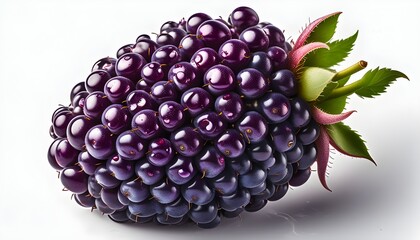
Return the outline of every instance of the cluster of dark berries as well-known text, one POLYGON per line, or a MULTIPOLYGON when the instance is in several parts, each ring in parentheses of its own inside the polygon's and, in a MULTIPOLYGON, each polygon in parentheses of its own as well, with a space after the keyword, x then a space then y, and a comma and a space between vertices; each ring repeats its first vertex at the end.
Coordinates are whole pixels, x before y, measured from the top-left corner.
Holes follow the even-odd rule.
POLYGON ((50 134, 54 140, 48 151, 48 159, 51 166, 60 172, 59 176, 65 189, 74 193, 74 199, 82 206, 96 209, 118 222, 142 222, 154 221, 161 224, 177 224, 192 220, 200 227, 209 228, 219 225, 222 216, 230 218, 238 216, 242 211, 256 211, 264 207, 268 201, 276 201, 283 197, 290 186, 299 186, 309 178, 317 153, 314 143, 319 134, 319 126, 312 119, 308 104, 297 96, 297 84, 293 73, 287 69, 287 54, 291 47, 285 40, 282 30, 267 22, 259 22, 259 18, 255 11, 247 7, 239 7, 231 13, 227 22, 221 19, 213 19, 205 13, 197 13, 178 23, 171 21, 164 23, 156 40, 151 40, 148 35, 140 35, 134 44, 125 45, 117 51, 117 58, 107 57, 96 62, 86 80, 77 84, 72 90, 70 107, 61 106, 53 113, 50 134))

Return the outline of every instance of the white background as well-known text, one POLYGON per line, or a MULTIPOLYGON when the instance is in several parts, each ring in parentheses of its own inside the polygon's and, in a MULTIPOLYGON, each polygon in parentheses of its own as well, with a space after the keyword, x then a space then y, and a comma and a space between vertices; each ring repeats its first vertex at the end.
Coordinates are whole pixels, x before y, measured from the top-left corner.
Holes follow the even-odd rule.
POLYGON ((416 1, 323 1, 319 0, 245 1, 115 1, 105 0, 83 1, 8 1, 0 0, 0 236, 1 240, 35 238, 54 239, 267 239, 420 239, 419 174, 420 165, 418 148, 420 135, 419 125, 420 109, 419 89, 419 42, 420 4, 416 1), (401 80, 392 85, 387 93, 375 99, 362 100, 357 97, 350 98, 348 108, 359 110, 345 122, 363 135, 378 166, 376 167, 368 161, 335 154, 328 180, 333 193, 322 189, 315 173, 307 184, 288 192, 284 199, 270 204, 258 213, 244 213, 240 219, 226 220, 216 229, 202 230, 191 224, 185 226, 163 227, 152 224, 140 225, 122 225, 113 223, 106 217, 78 206, 70 198, 70 193, 61 191, 62 187, 56 173, 48 164, 46 156, 51 139, 48 134, 51 114, 59 103, 68 104, 70 90, 75 83, 85 80, 93 63, 99 58, 114 54, 121 45, 134 42, 138 34, 156 32, 162 23, 168 20, 179 20, 201 10, 215 17, 222 16, 226 18, 232 9, 241 5, 251 6, 259 13, 261 21, 269 21, 286 30, 285 35, 296 39, 300 30, 308 21, 334 11, 343 11, 337 31, 337 37, 346 37, 360 30, 355 50, 343 67, 361 59, 369 61, 369 67, 384 66, 405 72, 412 81, 401 80))

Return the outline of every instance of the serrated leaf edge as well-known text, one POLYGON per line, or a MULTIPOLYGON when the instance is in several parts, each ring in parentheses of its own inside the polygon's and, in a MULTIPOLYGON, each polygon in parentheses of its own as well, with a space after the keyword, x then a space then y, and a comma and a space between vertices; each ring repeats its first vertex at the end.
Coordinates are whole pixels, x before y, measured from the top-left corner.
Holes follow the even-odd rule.
POLYGON ((296 49, 298 49, 304 45, 311 34, 319 25, 319 24, 332 17, 338 15, 339 15, 343 12, 335 12, 330 14, 329 14, 319 18, 312 22, 305 28, 296 41, 292 51, 296 49))

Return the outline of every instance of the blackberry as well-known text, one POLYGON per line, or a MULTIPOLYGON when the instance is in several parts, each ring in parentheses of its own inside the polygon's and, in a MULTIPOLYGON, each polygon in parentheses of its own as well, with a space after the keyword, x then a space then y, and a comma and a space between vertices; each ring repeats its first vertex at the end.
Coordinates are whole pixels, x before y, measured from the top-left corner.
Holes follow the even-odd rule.
MULTIPOLYGON (((216 227, 224 217, 232 218, 244 211, 254 212, 264 207, 268 201, 276 201, 282 198, 291 186, 301 186, 311 177, 313 163, 317 162, 319 178, 324 187, 329 189, 325 181, 325 173, 330 143, 339 151, 351 156, 367 158, 373 161, 359 136, 341 122, 352 113, 342 113, 348 95, 355 93, 363 97, 378 96, 379 92, 370 88, 368 77, 345 86, 350 75, 366 67, 365 61, 338 72, 317 65, 317 48, 329 48, 328 25, 337 20, 339 13, 330 14, 311 23, 294 44, 286 41, 282 30, 267 22, 260 22, 257 13, 249 7, 239 7, 230 14, 228 22, 212 18, 204 13, 196 13, 178 22, 168 21, 163 24, 155 41, 143 33, 134 43, 126 44, 117 50, 116 58, 108 57, 97 60, 84 82, 78 82, 70 92, 70 105, 57 108, 52 115, 52 124, 48 133, 54 139, 48 150, 48 161, 52 168, 60 172, 60 179, 65 189, 74 193, 76 202, 83 207, 95 208, 116 222, 154 222, 166 225, 180 224, 191 221, 203 228, 216 227), (345 141, 347 133, 355 144, 345 141), (318 29, 324 30, 325 36, 319 36, 318 29)), ((407 76, 397 71, 386 69, 375 69, 384 75, 393 73, 394 78, 384 78, 383 83, 407 76)))

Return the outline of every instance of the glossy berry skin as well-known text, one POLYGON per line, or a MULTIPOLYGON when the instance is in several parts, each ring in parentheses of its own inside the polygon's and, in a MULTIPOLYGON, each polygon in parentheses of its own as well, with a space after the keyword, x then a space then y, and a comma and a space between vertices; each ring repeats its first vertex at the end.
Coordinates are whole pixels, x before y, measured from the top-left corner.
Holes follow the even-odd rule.
POLYGON ((237 39, 232 39, 227 41, 222 44, 218 51, 219 56, 221 57, 222 63, 230 68, 234 71, 236 72, 244 67, 248 64, 251 53, 248 47, 244 42, 237 39))
POLYGON ((212 96, 205 90, 199 87, 195 87, 197 88, 193 88, 189 89, 182 94, 181 99, 181 105, 186 109, 190 116, 194 117, 206 110, 212 106, 214 101, 212 96))
POLYGON ((77 158, 79 153, 80 152, 73 147, 71 145, 67 139, 63 139, 63 140, 58 142, 57 146, 55 149, 55 159, 57 163, 61 168, 65 168, 70 166, 77 162, 77 158))
POLYGON ((51 167, 56 170, 61 170, 64 168, 57 164, 56 157, 55 157, 57 145, 62 141, 65 139, 63 138, 56 138, 51 144, 48 150, 48 154, 47 155, 48 161, 51 167))
POLYGON ((179 91, 183 92, 184 91, 190 88, 200 85, 200 82, 196 72, 197 70, 188 62, 181 62, 177 63, 171 67, 168 73, 168 80, 173 81, 177 87, 179 91))
POLYGON ((102 115, 101 120, 102 124, 107 127, 110 132, 116 134, 118 134, 127 129, 128 126, 130 126, 131 120, 131 116, 127 108, 120 104, 112 104, 105 109, 102 115))
POLYGON ((90 73, 85 82, 85 86, 87 91, 90 93, 97 91, 103 91, 105 84, 111 77, 111 76, 107 71, 103 70, 97 70, 90 73))
POLYGON ((269 38, 261 28, 254 26, 248 28, 241 32, 239 38, 242 42, 246 43, 248 47, 251 52, 263 51, 267 50, 267 49, 269 45, 269 38))
POLYGON ((298 89, 297 82, 293 74, 290 70, 284 69, 274 72, 271 77, 271 88, 275 91, 282 94, 287 97, 292 97, 296 95, 298 89))
POLYGON ((195 37, 196 36, 190 35, 185 35, 181 40, 179 44, 179 50, 183 61, 190 61, 191 58, 194 54, 196 52, 204 47, 204 44, 202 40, 195 37))
POLYGON ((242 186, 248 188, 253 188, 258 186, 263 183, 266 179, 267 175, 266 171, 258 167, 253 167, 248 173, 244 174, 239 177, 239 181, 241 185, 242 186))
POLYGON ((245 141, 241 134, 237 130, 233 129, 228 129, 227 131, 218 138, 215 145, 216 147, 221 153, 227 157, 231 158, 235 158, 240 156, 245 150, 245 141))
POLYGON ((166 31, 167 34, 172 37, 173 41, 172 40, 172 45, 179 46, 182 38, 188 34, 182 29, 180 28, 173 28, 166 31))
POLYGON ((291 109, 291 117, 290 115, 292 125, 295 127, 300 128, 304 127, 310 122, 311 118, 310 109, 308 103, 307 103, 302 99, 298 97, 296 97, 290 101, 291 109))
POLYGON ((170 163, 173 159, 175 153, 169 140, 164 138, 158 138, 152 141, 151 141, 149 145, 148 150, 147 160, 152 164, 156 166, 165 166, 170 163))
POLYGON ((244 6, 245 7, 239 7, 234 10, 231 14, 229 19, 230 21, 237 31, 237 32, 241 32, 245 29, 249 27, 257 25, 259 22, 259 18, 257 13, 252 9, 244 6))
POLYGON ((303 143, 301 144, 308 145, 314 142, 318 137, 320 133, 320 127, 318 123, 317 123, 313 120, 311 120, 308 125, 301 129, 297 135, 299 141, 303 143))
POLYGON ((151 185, 155 184, 164 177, 165 170, 162 168, 151 164, 147 161, 142 161, 144 162, 139 162, 137 163, 135 168, 135 172, 141 179, 144 184, 151 185))
POLYGON ((236 174, 241 175, 245 174, 246 173, 250 170, 252 165, 251 161, 249 157, 245 152, 244 154, 236 158, 229 158, 229 162, 228 160, 230 166, 236 174))
POLYGON ((231 92, 230 93, 226 93, 218 97, 215 101, 215 109, 225 120, 229 122, 233 122, 239 119, 241 116, 244 110, 245 110, 243 102, 241 98, 237 93, 231 92))
POLYGON ((87 187, 88 175, 85 174, 79 166, 69 166, 61 171, 60 176, 60 178, 61 182, 66 189, 74 193, 79 194, 83 193, 87 191, 87 187))
POLYGON ((291 112, 291 108, 289 100, 283 95, 279 93, 269 93, 265 95, 259 100, 259 106, 262 112, 267 118, 270 122, 275 123, 279 123, 284 121, 290 116, 291 112))
POLYGON ((192 221, 198 224, 207 224, 211 223, 214 219, 218 217, 217 215, 218 213, 218 208, 214 201, 210 203, 205 205, 197 205, 192 208, 189 213, 189 216, 192 221))
POLYGON ((132 51, 139 54, 148 62, 152 61, 151 60, 151 57, 156 50, 157 50, 158 46, 154 41, 150 39, 143 38, 139 40, 138 40, 134 46, 132 51))
POLYGON ((232 194, 224 196, 220 196, 219 199, 220 206, 223 210, 230 211, 234 211, 239 208, 241 208, 245 206, 249 203, 251 196, 249 192, 246 188, 242 188, 232 194))
POLYGON ((288 163, 295 163, 301 160, 301 159, 303 155, 303 146, 300 142, 296 142, 295 146, 289 150, 285 152, 284 152, 287 158, 288 163))
POLYGON ((278 124, 275 125, 271 132, 271 136, 273 140, 274 146, 278 152, 285 152, 291 149, 295 146, 296 142, 296 135, 294 134, 293 127, 288 121, 278 124))
POLYGON ((54 139, 58 138, 59 137, 55 135, 54 130, 52 124, 49 129, 49 133, 50 137, 54 139))
POLYGON ((273 25, 268 25, 263 27, 263 30, 267 36, 269 40, 269 46, 278 46, 284 49, 285 47, 285 38, 282 30, 273 25))
POLYGON ((118 49, 116 54, 117 58, 119 58, 123 55, 127 53, 132 53, 133 47, 134 49, 134 44, 128 44, 124 45, 118 49))
POLYGON ((209 178, 213 178, 220 174, 224 169, 225 167, 225 158, 215 147, 211 146, 204 149, 195 157, 195 162, 202 174, 202 176, 209 178))
POLYGON ((153 199, 151 200, 146 200, 142 202, 138 203, 130 203, 128 206, 128 215, 132 221, 140 223, 145 223, 150 221, 154 219, 154 215, 159 214, 157 213, 162 213, 162 209, 161 205, 155 200, 153 199), (130 215, 132 214, 136 216, 134 216, 130 215))
POLYGON ((80 82, 74 86, 70 92, 70 101, 73 102, 73 98, 76 97, 74 96, 81 92, 86 91, 85 85, 84 82, 80 82))
POLYGON ((204 205, 209 203, 213 200, 215 193, 214 189, 206 183, 206 181, 202 178, 200 178, 196 177, 190 184, 184 185, 182 187, 182 192, 181 190, 182 195, 184 198, 188 203, 192 203, 198 205, 204 205))
POLYGON ((132 53, 127 53, 123 55, 117 60, 115 68, 117 75, 125 77, 129 79, 134 82, 137 82, 141 77, 141 70, 146 63, 146 59, 142 56, 140 54, 131 52, 132 53))
POLYGON ((221 60, 218 54, 215 50, 211 48, 206 47, 200 49, 195 52, 191 58, 190 62, 192 66, 196 68, 199 74, 203 74, 209 69, 213 66, 219 64, 221 60))
POLYGON ((181 56, 179 50, 176 46, 172 45, 165 45, 155 50, 151 58, 151 61, 160 63, 165 74, 166 73, 167 73, 170 68, 171 67, 175 64, 181 60, 181 56))
POLYGON ((151 87, 150 94, 153 100, 158 104, 160 104, 166 101, 176 101, 178 97, 179 94, 176 88, 176 86, 173 82, 165 81, 161 81, 156 83, 151 87))
POLYGON ((116 150, 119 155, 122 159, 135 161, 143 157, 144 156, 147 149, 147 142, 139 136, 133 131, 132 130, 128 130, 119 134, 115 144, 116 146, 116 150))
POLYGON ((191 15, 186 22, 186 28, 187 32, 194 34, 196 33, 199 26, 204 22, 212 19, 210 16, 204 13, 196 13, 192 15, 191 15))
POLYGON ((312 145, 307 145, 303 146, 303 154, 299 162, 298 168, 299 170, 303 170, 311 167, 311 166, 316 160, 317 154, 317 150, 314 144, 310 144, 312 145))
POLYGON ((178 186, 170 181, 161 181, 153 186, 150 190, 152 196, 160 203, 164 204, 168 204, 174 201, 178 198, 180 194, 180 190, 178 186))
POLYGON ((87 117, 94 118, 99 118, 102 114, 102 113, 111 103, 107 96, 102 92, 98 91, 90 93, 85 100, 85 104, 83 108, 83 112, 87 117))
POLYGON ((148 92, 150 92, 153 85, 152 83, 149 83, 142 79, 141 79, 136 83, 135 88, 137 90, 142 90, 148 92))
POLYGON ((153 109, 151 110, 157 109, 155 101, 152 98, 148 92, 141 90, 134 90, 127 95, 126 102, 127 108, 131 115, 135 115, 138 112, 145 109, 153 109))
POLYGON ((145 184, 139 179, 137 180, 125 181, 121 183, 119 190, 130 202, 136 203, 141 202, 148 198, 150 195, 148 186, 145 184))
POLYGON ((208 20, 200 24, 200 25, 197 29, 196 36, 203 41, 206 46, 212 48, 216 50, 218 50, 221 45, 232 37, 229 28, 224 24, 219 21, 215 20, 208 20))
POLYGON ((217 176, 212 180, 212 184, 214 187, 217 193, 221 195, 230 195, 237 191, 238 187, 238 179, 236 173, 231 168, 227 167, 225 167, 224 174, 217 176))
POLYGON ((311 174, 311 170, 312 169, 308 168, 303 170, 298 170, 293 176, 290 180, 289 182, 290 186, 297 187, 303 185, 309 178, 311 174))
POLYGON ((168 101, 163 103, 159 106, 158 113, 158 118, 161 126, 168 131, 170 131, 174 130, 178 128, 184 123, 185 119, 185 117, 183 109, 184 109, 182 105, 176 102, 172 101, 168 101))
POLYGON ((121 103, 125 100, 127 96, 135 87, 133 82, 129 79, 121 76, 117 76, 112 78, 107 81, 104 87, 104 92, 105 94, 112 103, 121 103))
POLYGON ((188 213, 190 207, 189 206, 187 202, 181 197, 169 204, 165 205, 164 209, 168 216, 176 218, 180 218, 184 216, 184 215, 188 213))
POLYGON ((171 134, 171 141, 176 151, 180 154, 184 156, 191 157, 196 155, 200 152, 204 145, 204 141, 199 133, 195 131, 192 127, 184 127, 177 130, 171 134))
MULTIPOLYGON (((101 192, 103 188, 99 183, 95 177, 95 175, 92 175, 88 177, 88 190, 89 194, 93 196, 95 198, 100 198, 100 192, 101 192)), ((98 168, 101 169, 105 169, 106 171, 106 168, 98 168)))
POLYGON ((113 214, 115 211, 116 210, 112 209, 107 205, 106 204, 102 199, 103 198, 96 198, 95 201, 95 205, 98 211, 102 213, 103 214, 113 214))
POLYGON ((141 70, 141 79, 145 81, 150 84, 153 84, 159 81, 160 81, 164 80, 165 76, 165 75, 162 68, 160 63, 156 62, 149 62, 144 65, 141 70))
POLYGON ((91 70, 92 72, 98 70, 103 70, 107 71, 110 75, 112 77, 116 76, 115 67, 117 59, 110 57, 106 57, 100 59, 93 65, 91 70))
POLYGON ((266 136, 269 130, 268 131, 268 126, 267 122, 263 116, 257 112, 255 111, 250 111, 245 113, 241 119, 239 119, 236 126, 237 128, 242 134, 249 143, 255 143, 263 140, 266 136))
POLYGON ((103 189, 101 192, 101 199, 106 205, 108 207, 113 210, 120 210, 124 208, 125 207, 118 199, 118 192, 119 192, 118 188, 115 188, 111 189, 103 189))
POLYGON ((56 116, 60 113, 66 111, 70 111, 68 107, 62 106, 60 106, 56 109, 55 110, 51 116, 51 122, 53 123, 56 116))
POLYGON ((273 63, 272 63, 270 58, 266 52, 255 52, 253 53, 252 53, 247 67, 250 68, 258 69, 265 77, 270 77, 270 75, 273 69, 273 63))
POLYGON ((156 44, 157 42, 158 46, 172 45, 176 45, 175 39, 165 31, 165 32, 158 35, 156 39, 156 44))
POLYGON ((66 133, 67 139, 72 146, 73 147, 78 150, 82 150, 83 146, 85 145, 84 140, 85 140, 85 136, 89 129, 95 125, 95 121, 83 115, 81 115, 74 117, 68 124, 66 133))
POLYGON ((178 27, 179 24, 173 21, 169 21, 165 22, 165 23, 161 25, 160 32, 163 33, 167 32, 175 28, 179 28, 178 27))
POLYGON ((67 127, 69 123, 75 116, 71 111, 67 110, 64 109, 59 111, 54 114, 52 124, 53 126, 53 130, 56 136, 64 138, 65 136, 66 138, 66 133, 67 127))
POLYGON ((88 208, 92 208, 95 204, 95 198, 92 196, 87 192, 79 194, 75 194, 75 199, 76 203, 83 207, 88 208))
POLYGON ((273 195, 269 198, 267 199, 270 201, 277 201, 284 197, 288 190, 289 185, 287 184, 283 184, 281 185, 277 185, 277 186, 273 195))
POLYGON ((172 164, 169 165, 166 170, 167 175, 170 180, 176 184, 181 185, 185 184, 193 178, 197 172, 196 168, 193 164, 193 158, 187 157, 180 155, 176 156, 172 164))
POLYGON ((271 46, 267 51, 267 53, 273 65, 273 70, 277 71, 278 70, 285 69, 287 65, 287 54, 285 50, 280 47, 276 46, 271 46))
POLYGON ((140 138, 145 139, 149 139, 153 138, 157 136, 161 133, 161 128, 157 117, 157 113, 155 111, 148 109, 146 109, 141 111, 134 115, 132 121, 131 126, 133 130, 140 138))
POLYGON ((219 95, 230 91, 234 89, 235 87, 235 76, 232 70, 226 66, 219 64, 212 67, 204 74, 203 81, 206 86, 207 86, 208 90, 208 91, 214 95, 219 95))
POLYGON ((222 116, 214 112, 205 112, 201 114, 194 118, 193 123, 196 128, 203 138, 209 140, 214 139, 224 132, 226 130, 227 126, 225 120, 223 120, 222 116))
POLYGON ((90 129, 87 133, 85 137, 86 148, 89 153, 95 158, 100 159, 106 159, 112 155, 115 151, 115 140, 116 136, 109 131, 105 126, 101 125, 96 125, 90 129))
POLYGON ((93 175, 95 173, 96 169, 98 166, 103 164, 104 163, 103 160, 99 160, 90 155, 87 151, 81 151, 78 156, 77 162, 80 167, 82 168, 85 173, 89 175, 93 175))
POLYGON ((247 98, 250 99, 254 99, 260 97, 264 94, 265 94, 269 87, 268 79, 259 71, 255 69, 251 68, 247 68, 242 70, 238 73, 236 78, 239 86, 238 88, 241 93, 247 98))
POLYGON ((140 35, 136 38, 136 42, 138 42, 143 39, 150 39, 150 36, 147 34, 142 34, 140 35))
MULTIPOLYGON (((74 110, 74 108, 79 107, 83 108, 85 99, 88 95, 89 93, 86 91, 82 91, 78 93, 73 97, 72 103, 71 101, 71 105, 73 108, 73 113, 75 113, 74 110)), ((71 108, 72 107, 68 108, 71 109, 71 108)))
POLYGON ((115 155, 113 156, 107 160, 106 164, 106 168, 111 172, 112 172, 116 179, 123 181, 128 179, 134 176, 134 165, 132 161, 128 161, 123 159, 119 156, 115 155))

